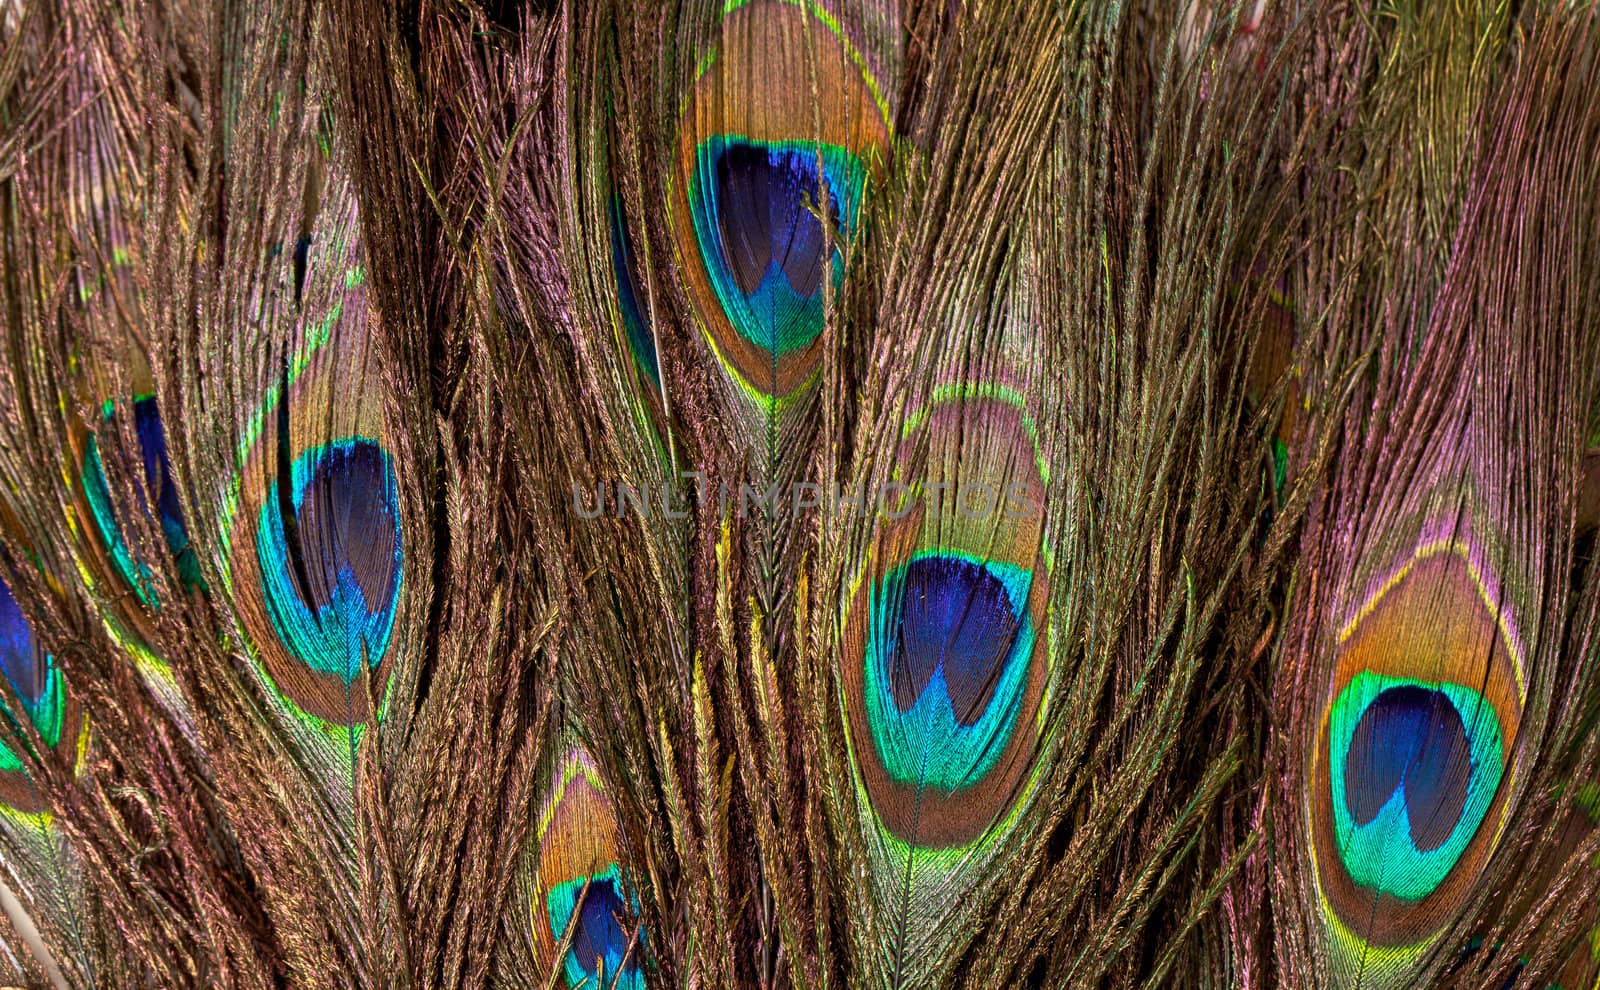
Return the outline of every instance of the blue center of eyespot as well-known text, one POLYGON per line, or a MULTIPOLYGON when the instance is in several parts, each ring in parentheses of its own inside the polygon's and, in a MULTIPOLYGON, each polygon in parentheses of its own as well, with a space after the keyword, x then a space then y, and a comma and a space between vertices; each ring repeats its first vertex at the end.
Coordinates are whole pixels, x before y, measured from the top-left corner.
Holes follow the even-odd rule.
POLYGON ((621 198, 612 196, 609 212, 613 268, 616 272, 619 310, 628 345, 641 370, 659 387, 660 377, 656 349, 648 321, 640 304, 643 295, 637 284, 634 267, 636 260, 621 198))
POLYGON ((1376 819, 1391 796, 1398 791, 1403 795, 1414 847, 1425 852, 1437 848, 1447 840, 1464 807, 1471 764, 1465 728, 1458 712, 1442 692, 1408 685, 1387 689, 1363 712, 1351 741, 1345 771, 1347 804, 1357 826, 1364 826, 1376 819))
POLYGON ((189 544, 176 485, 173 480, 163 426, 154 396, 134 401, 136 431, 140 439, 146 483, 156 492, 156 507, 169 551, 177 558, 185 581, 193 586, 200 583, 197 561, 189 544))
POLYGON ((282 640, 292 655, 316 672, 339 676, 348 687, 360 672, 364 658, 369 667, 378 667, 388 647, 401 577, 402 549, 396 483, 388 455, 371 440, 351 439, 308 450, 294 462, 290 474, 293 519, 286 521, 275 480, 261 509, 258 555, 269 614, 282 640))
MULTIPOLYGON (((0 579, 0 671, 20 701, 25 715, 39 733, 46 746, 54 748, 60 740, 65 700, 61 678, 49 655, 43 652, 34 638, 31 627, 6 583, 0 579)), ((0 742, 0 772, 15 772, 22 769, 21 762, 5 742, 0 742)), ((8 699, 0 698, 0 714, 17 725, 8 699)))
MULTIPOLYGON (((187 536, 157 403, 153 395, 135 399, 133 404, 135 429, 140 445, 145 493, 153 501, 167 546, 178 564, 180 577, 188 588, 204 588, 198 563, 187 536)), ((146 605, 158 605, 149 566, 135 560, 124 539, 112 501, 95 437, 92 433, 87 441, 82 474, 84 491, 98 535, 110 554, 116 571, 146 605)), ((111 422, 115 410, 108 403, 107 422, 111 422)))
POLYGON ((734 135, 716 135, 700 143, 690 202, 701 252, 713 289, 736 331, 746 340, 778 357, 806 346, 820 334, 823 322, 822 278, 830 272, 835 287, 843 278, 843 259, 838 247, 851 239, 865 181, 865 171, 856 156, 839 147, 808 142, 761 142, 734 135), (820 215, 825 200, 827 222, 838 230, 831 253, 820 215))
POLYGON ((0 580, 0 670, 25 705, 34 705, 39 701, 45 691, 46 667, 37 651, 30 626, 6 583, 0 580))
POLYGON ((1026 685, 1035 632, 1026 610, 1033 572, 1011 565, 944 553, 925 553, 891 570, 873 590, 870 603, 871 627, 865 660, 865 704, 875 746, 889 775, 898 782, 952 792, 976 784, 996 764, 1014 727, 1026 685))
POLYGON ((1330 715, 1329 760, 1335 831, 1340 856, 1354 882, 1412 903, 1424 898, 1444 881, 1475 835, 1494 797, 1503 775, 1501 728, 1493 706, 1474 689, 1454 683, 1430 683, 1364 672, 1354 677, 1335 701, 1330 715))
POLYGON ((570 948, 563 960, 563 970, 568 987, 596 987, 595 978, 603 974, 606 987, 620 974, 619 987, 631 990, 643 987, 643 979, 636 961, 645 939, 641 931, 639 947, 628 953, 630 939, 620 920, 637 913, 624 898, 621 888, 621 870, 616 864, 610 864, 603 872, 554 886, 547 895, 547 911, 553 937, 558 944, 570 924, 574 924, 570 948), (578 907, 580 893, 583 905, 578 907))

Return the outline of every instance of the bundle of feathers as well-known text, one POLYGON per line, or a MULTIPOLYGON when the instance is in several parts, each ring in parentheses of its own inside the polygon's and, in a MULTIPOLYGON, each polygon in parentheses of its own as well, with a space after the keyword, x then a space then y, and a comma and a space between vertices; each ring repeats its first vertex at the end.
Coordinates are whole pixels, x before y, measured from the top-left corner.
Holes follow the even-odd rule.
POLYGON ((1159 987, 1210 989, 1600 988, 1600 9, 1566 0, 315 0, 6 0, 0 27, 0 985, 36 988, 787 990, 1159 987))

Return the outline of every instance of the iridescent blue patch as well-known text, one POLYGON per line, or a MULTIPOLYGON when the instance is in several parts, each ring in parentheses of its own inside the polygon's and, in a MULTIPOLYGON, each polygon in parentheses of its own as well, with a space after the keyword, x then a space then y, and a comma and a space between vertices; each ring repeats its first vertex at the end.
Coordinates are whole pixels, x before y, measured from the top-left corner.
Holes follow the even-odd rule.
POLYGON ((1503 773, 1501 727, 1492 705, 1473 688, 1448 682, 1431 683, 1364 672, 1354 677, 1335 701, 1330 717, 1329 752, 1335 831, 1339 854, 1351 878, 1358 884, 1412 903, 1423 899, 1442 883, 1476 834, 1497 792, 1503 773))
POLYGON ((733 327, 745 340, 779 358, 808 345, 820 334, 824 318, 822 283, 830 268, 835 287, 843 279, 843 256, 838 247, 850 242, 867 175, 857 157, 840 147, 803 142, 761 142, 734 135, 716 135, 700 143, 689 200, 703 260, 713 288, 733 327), (838 231, 830 253, 822 218, 838 231))
POLYGON ((643 294, 639 289, 635 276, 636 259, 626 221, 622 200, 614 196, 611 201, 609 214, 613 268, 616 272, 619 310, 628 345, 639 367, 657 387, 661 384, 655 343, 648 320, 640 304, 643 294))
MULTIPOLYGON (((39 733, 46 746, 53 749, 60 741, 65 708, 64 685, 51 657, 40 648, 26 619, 7 584, 0 579, 0 672, 21 703, 23 714, 39 733)), ((0 772, 16 772, 23 769, 21 761, 5 742, 0 742, 0 772)), ((16 728, 20 725, 8 699, 0 697, 0 713, 16 728)))
POLYGON ((640 946, 629 952, 630 938, 621 921, 636 914, 624 897, 620 867, 612 865, 591 877, 575 879, 552 887, 547 898, 548 916, 552 934, 558 944, 570 924, 575 924, 569 951, 563 959, 563 971, 568 987, 610 986, 614 978, 620 990, 642 990, 644 983, 637 961, 645 938, 640 932, 640 946), (603 974, 604 983, 596 983, 603 974), (582 893, 581 909, 577 904, 582 893))
MULTIPOLYGON (((135 425, 141 452, 145 496, 153 501, 166 544, 178 565, 180 577, 187 587, 204 588, 197 559, 190 544, 174 480, 158 406, 153 396, 136 398, 133 404, 135 425)), ((145 604, 154 607, 158 604, 149 565, 135 560, 125 541, 112 500, 95 437, 91 433, 87 441, 82 474, 85 495, 98 535, 110 555, 115 569, 145 604)), ((111 422, 116 410, 108 406, 107 423, 111 422)))
POLYGON ((1033 572, 1011 565, 942 553, 925 553, 892 570, 873 591, 870 604, 872 627, 865 659, 866 710, 875 745, 891 780, 952 792, 978 783, 997 762, 1016 726, 1036 635, 1027 607, 1033 572))
POLYGON ((293 464, 290 474, 292 512, 287 515, 275 480, 262 507, 257 547, 269 615, 285 646, 294 657, 317 673, 338 676, 348 687, 365 665, 378 667, 389 643, 401 579, 402 544, 396 483, 389 457, 373 440, 349 439, 305 451, 293 464))

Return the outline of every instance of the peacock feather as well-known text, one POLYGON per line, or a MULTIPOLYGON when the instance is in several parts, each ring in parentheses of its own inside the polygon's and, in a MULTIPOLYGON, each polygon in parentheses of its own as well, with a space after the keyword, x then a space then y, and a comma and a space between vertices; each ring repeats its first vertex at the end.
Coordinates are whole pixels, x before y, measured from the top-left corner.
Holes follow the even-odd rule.
POLYGON ((872 175, 886 168, 891 150, 889 107, 883 95, 883 65, 874 65, 851 41, 844 18, 820 6, 769 0, 726 6, 697 65, 677 123, 669 197, 672 237, 685 287, 704 340, 741 410, 742 433, 761 465, 793 445, 804 403, 814 390, 821 361, 828 300, 837 293, 865 217, 862 204, 872 175))
MULTIPOLYGON (((997 890, 986 880, 1025 860, 1045 753, 1054 657, 1054 563, 1046 523, 1052 468, 1049 448, 1038 432, 1043 325, 1024 188, 1013 172, 980 159, 946 178, 936 175, 888 194, 906 197, 894 216, 918 217, 917 203, 998 182, 994 211, 1020 231, 1000 265, 958 242, 935 255, 932 279, 915 287, 879 283, 881 328, 868 341, 881 371, 870 380, 881 400, 870 406, 838 449, 855 454, 829 480, 837 485, 824 504, 823 587, 837 589, 837 612, 816 615, 834 665, 834 699, 846 759, 823 772, 845 774, 849 790, 825 792, 856 882, 844 886, 859 929, 846 958, 862 986, 914 986, 946 981, 997 890)), ((937 70, 981 114, 992 109, 964 74, 970 67, 948 54, 937 70)), ((911 255, 934 233, 912 222, 903 234, 886 239, 911 255)), ((1024 120, 1025 61, 1001 63, 1018 87, 1015 123, 1024 120)))
POLYGON ((1050 568, 1042 542, 1046 469, 1023 394, 1005 384, 965 381, 934 388, 927 407, 908 417, 894 463, 917 487, 901 480, 905 517, 884 523, 848 588, 840 647, 841 700, 872 883, 893 935, 882 947, 887 972, 896 985, 913 980, 922 959, 937 958, 951 922, 1013 839, 1013 829, 1038 779, 1045 698, 1051 677, 1050 568))
POLYGON ((65 203, 65 239, 73 264, 72 305, 62 317, 72 334, 54 342, 71 371, 69 403, 63 410, 65 474, 69 479, 68 526, 78 542, 76 569, 96 593, 105 597, 107 629, 129 651, 148 682, 182 717, 183 699, 155 645, 154 613, 162 595, 175 596, 204 584, 188 539, 155 390, 139 275, 142 247, 137 217, 145 195, 139 138, 128 107, 115 100, 94 98, 109 73, 103 62, 109 53, 97 52, 83 58, 67 81, 67 92, 89 105, 71 120, 52 150, 65 203))
MULTIPOLYGON (((0 832, 9 867, 5 883, 19 887, 31 911, 44 924, 70 934, 78 928, 82 908, 76 882, 68 877, 77 868, 56 824, 42 782, 33 776, 40 764, 69 778, 82 771, 90 731, 79 700, 69 692, 55 659, 43 648, 5 581, 0 578, 0 672, 6 676, 4 741, 0 743, 0 832)), ((47 964, 55 979, 62 976, 52 959, 47 964)))
POLYGON ((82 569, 91 582, 100 582, 100 592, 118 603, 108 617, 108 630, 127 647, 140 671, 169 704, 181 712, 183 704, 169 668, 151 646, 156 638, 151 616, 160 604, 159 584, 170 579, 179 590, 203 589, 205 584, 187 534, 155 395, 144 393, 121 405, 126 411, 119 418, 115 401, 107 401, 99 412, 99 432, 76 426, 69 433, 78 472, 73 504, 74 520, 82 520, 82 569), (121 517, 138 511, 141 524, 158 526, 164 548, 177 571, 171 578, 159 577, 130 544, 131 533, 121 517), (122 463, 118 465, 115 489, 101 452, 102 441, 119 456, 136 450, 131 484, 122 463), (132 419, 132 442, 125 441, 123 419, 132 419))
MULTIPOLYGON (((1593 122, 1550 95, 1551 75, 1571 57, 1572 25, 1555 18, 1535 22, 1533 38, 1495 96, 1457 122, 1423 114, 1418 121, 1473 149, 1457 166, 1455 202, 1396 197, 1374 211, 1416 241, 1399 258, 1377 254, 1356 288, 1388 299, 1344 312, 1374 314, 1385 333, 1370 337, 1358 394, 1335 435, 1336 452, 1302 544, 1289 637, 1279 662, 1280 700, 1302 723, 1289 807, 1279 812, 1285 825, 1301 820, 1302 881, 1316 960, 1305 970, 1298 952, 1282 955, 1283 971, 1337 986, 1407 987, 1454 964, 1469 927, 1506 909, 1485 906, 1493 880, 1556 845, 1549 837, 1519 845, 1549 822, 1527 817, 1560 742, 1566 701, 1550 692, 1581 659, 1562 648, 1562 628, 1576 591, 1568 571, 1592 376, 1592 336, 1568 332, 1564 317, 1523 315, 1507 285, 1538 285, 1550 274, 1531 263, 1522 228, 1506 221, 1512 197, 1534 218, 1553 201, 1525 192, 1534 176, 1550 189, 1584 181, 1558 161, 1516 148, 1504 136, 1525 125, 1593 135, 1593 122), (1534 439, 1523 438, 1521 410, 1534 407, 1568 411, 1534 439), (1431 226, 1443 216, 1459 217, 1454 233, 1436 242, 1431 226)), ((1504 948, 1469 955, 1478 972, 1489 974, 1515 954, 1504 948)), ((1499 27, 1492 22, 1462 71, 1477 73, 1499 27)), ((1394 44, 1414 43, 1421 29, 1406 24, 1394 44)))
POLYGON ((533 955, 540 971, 556 973, 559 985, 574 988, 589 986, 643 987, 646 939, 642 930, 635 935, 638 899, 626 870, 615 813, 594 760, 579 746, 573 745, 560 755, 536 815, 532 846, 534 863, 524 872, 528 882, 527 907, 536 941, 533 955))
POLYGON ((620 196, 612 196, 609 209, 611 257, 616 276, 616 305, 627 347, 647 385, 659 392, 661 385, 661 371, 649 314, 648 297, 640 280, 640 260, 627 223, 623 202, 620 196))
POLYGON ((1378 986, 1406 969, 1460 908, 1505 828, 1506 804, 1517 785, 1516 744, 1527 700, 1525 648, 1506 614, 1504 592, 1466 520, 1447 514, 1445 523, 1420 526, 1414 551, 1370 590, 1336 634, 1329 698, 1310 760, 1311 849, 1335 968, 1378 986))
POLYGON ((386 443, 377 374, 362 345, 372 331, 353 230, 355 220, 346 197, 344 211, 334 202, 329 223, 316 231, 306 268, 313 285, 333 283, 326 312, 306 314, 305 335, 284 359, 284 372, 251 420, 237 485, 238 502, 224 523, 229 554, 226 578, 259 655, 260 669, 297 720, 342 731, 380 715, 393 660, 396 610, 402 594, 403 530, 392 443, 386 443))
POLYGON ((897 463, 910 465, 919 440, 927 451, 920 504, 880 534, 844 619, 844 693, 861 785, 887 844, 958 851, 983 835, 1023 790, 1031 771, 1049 662, 1049 569, 1041 551, 1046 470, 1021 396, 1001 385, 961 384, 936 390, 930 407, 909 417, 897 463))
POLYGON ((98 0, 63 6, 0 4, 0 983, 51 987, 741 990, 1009 987, 1327 988, 1593 986, 1600 897, 1600 565, 1600 214, 1600 13, 1563 2, 745 0, 489 2, 98 0))

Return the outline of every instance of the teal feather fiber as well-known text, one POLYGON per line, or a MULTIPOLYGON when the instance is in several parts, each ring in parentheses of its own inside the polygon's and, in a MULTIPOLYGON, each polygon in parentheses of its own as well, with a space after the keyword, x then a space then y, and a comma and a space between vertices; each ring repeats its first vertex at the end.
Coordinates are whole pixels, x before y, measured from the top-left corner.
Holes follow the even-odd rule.
POLYGON ((461 990, 803 990, 1013 987, 1199 988, 1596 987, 1600 784, 1600 187, 1600 13, 1573 3, 1057 0, 313 0, 91 0, 0 9, 0 987, 461 990))

